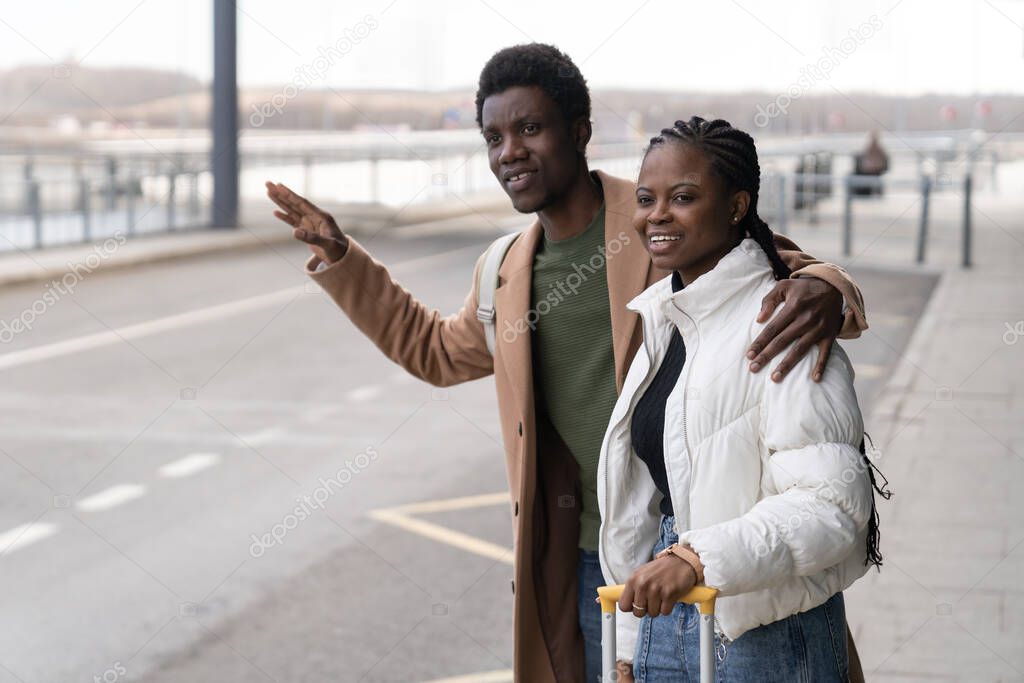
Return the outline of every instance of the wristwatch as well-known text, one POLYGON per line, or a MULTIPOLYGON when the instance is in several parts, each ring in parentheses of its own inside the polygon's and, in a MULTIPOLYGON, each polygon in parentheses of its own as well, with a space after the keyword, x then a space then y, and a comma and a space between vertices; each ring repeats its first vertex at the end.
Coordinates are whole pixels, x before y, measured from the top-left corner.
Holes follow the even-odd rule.
POLYGON ((656 555, 656 559, 670 555, 672 555, 688 563, 694 570, 696 577, 698 583, 703 583, 704 579, 703 566, 697 553, 689 545, 675 543, 667 547, 656 555))

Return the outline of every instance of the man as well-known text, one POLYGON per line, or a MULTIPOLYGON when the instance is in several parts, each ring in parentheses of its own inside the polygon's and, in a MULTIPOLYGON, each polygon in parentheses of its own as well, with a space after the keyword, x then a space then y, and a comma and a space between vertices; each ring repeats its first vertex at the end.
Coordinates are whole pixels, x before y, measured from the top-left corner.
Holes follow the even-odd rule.
MULTIPOLYGON (((492 358, 477 312, 480 260, 462 310, 446 318, 422 305, 353 239, 341 233, 332 217, 281 185, 268 183, 268 194, 282 210, 275 212, 313 252, 306 270, 348 316, 390 358, 412 374, 435 385, 445 386, 495 374, 514 525, 514 679, 531 683, 591 681, 599 669, 600 614, 593 600, 601 579, 596 557, 599 516, 596 500, 596 470, 600 446, 615 398, 642 337, 637 316, 624 305, 649 285, 669 274, 655 269, 630 224, 635 204, 633 182, 589 171, 585 151, 591 136, 590 99, 585 80, 569 58, 551 46, 530 43, 497 52, 482 70, 476 99, 478 123, 486 143, 491 169, 519 212, 537 214, 536 222, 516 239, 499 270, 495 350, 492 358)), ((853 338, 866 328, 860 292, 841 268, 813 260, 784 238, 775 238, 795 278, 782 282, 765 300, 760 318, 765 321, 782 301, 786 304, 755 341, 748 358, 755 373, 792 343, 796 342, 772 375, 778 382, 815 343, 824 351, 817 374, 838 331, 853 338)))

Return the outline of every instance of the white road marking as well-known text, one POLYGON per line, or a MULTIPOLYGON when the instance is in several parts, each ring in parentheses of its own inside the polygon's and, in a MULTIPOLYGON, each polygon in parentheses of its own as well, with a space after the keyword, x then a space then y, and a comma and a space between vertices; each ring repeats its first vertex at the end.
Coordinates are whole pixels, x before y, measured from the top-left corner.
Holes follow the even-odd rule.
POLYGON ((170 478, 179 478, 186 477, 213 466, 219 463, 221 459, 220 455, 216 453, 192 453, 178 460, 165 464, 158 469, 158 473, 161 477, 170 478))
POLYGON ((513 680, 513 670, 507 669, 505 670, 495 670, 433 680, 429 681, 425 681, 422 683, 511 683, 513 680))
MULTIPOLYGON (((132 340, 211 321, 219 322, 229 317, 285 303, 300 295, 313 296, 306 291, 305 286, 297 286, 151 320, 110 330, 81 336, 0 355, 0 369, 16 367, 44 360, 68 355, 116 344, 124 340, 132 340)), ((479 245, 465 247, 402 262, 390 269, 392 273, 429 266, 467 251, 478 253, 484 248, 479 245)))
POLYGON ((43 539, 55 534, 58 528, 55 524, 43 522, 20 525, 0 534, 0 556, 8 554, 43 539))
POLYGON ((132 340, 210 321, 221 321, 228 317, 284 303, 303 293, 303 287, 292 287, 287 289, 156 319, 114 329, 73 338, 62 341, 0 355, 0 369, 24 365, 39 361, 73 354, 119 343, 123 340, 132 340))
POLYGON ((92 512, 109 509, 143 496, 146 491, 146 487, 138 484, 119 484, 77 501, 76 505, 80 510, 92 512))
POLYGON ((378 385, 366 385, 349 391, 345 395, 346 400, 354 402, 367 401, 374 399, 382 393, 382 388, 378 385))
POLYGON ((254 433, 239 436, 248 446, 259 446, 282 437, 286 433, 284 428, 280 427, 272 427, 254 433))

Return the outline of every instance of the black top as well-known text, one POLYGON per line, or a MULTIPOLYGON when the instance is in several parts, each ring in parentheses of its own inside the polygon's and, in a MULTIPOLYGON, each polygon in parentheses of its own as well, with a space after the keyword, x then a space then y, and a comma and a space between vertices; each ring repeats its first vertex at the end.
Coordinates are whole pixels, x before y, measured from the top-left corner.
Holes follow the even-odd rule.
MULTIPOLYGON (((657 488, 664 496, 660 504, 660 510, 663 515, 673 516, 673 507, 668 486, 663 447, 666 401, 677 382, 685 361, 686 352, 684 343, 678 329, 673 329, 671 340, 664 358, 655 377, 639 400, 634 411, 631 426, 631 440, 637 456, 644 461, 657 488)), ((677 272, 672 272, 672 292, 679 292, 684 286, 677 272)))

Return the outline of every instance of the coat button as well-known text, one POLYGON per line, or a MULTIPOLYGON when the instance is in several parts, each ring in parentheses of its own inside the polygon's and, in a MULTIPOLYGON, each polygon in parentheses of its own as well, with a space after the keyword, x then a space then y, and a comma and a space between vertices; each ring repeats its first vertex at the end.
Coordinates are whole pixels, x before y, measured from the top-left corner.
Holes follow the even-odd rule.
POLYGON ((519 436, 522 436, 523 432, 523 429, 522 422, 519 422, 518 427, 518 432, 519 436))

